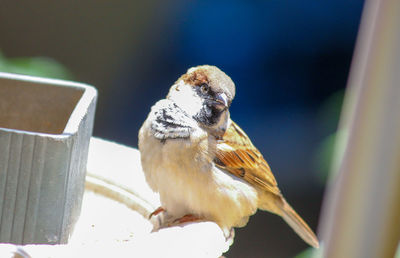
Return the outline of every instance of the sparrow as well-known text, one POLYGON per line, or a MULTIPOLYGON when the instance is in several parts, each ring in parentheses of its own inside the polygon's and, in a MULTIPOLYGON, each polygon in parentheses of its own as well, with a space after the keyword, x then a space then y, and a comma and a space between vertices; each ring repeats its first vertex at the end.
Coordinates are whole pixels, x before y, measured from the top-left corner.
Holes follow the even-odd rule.
POLYGON ((147 183, 160 196, 161 207, 152 213, 157 214, 161 211, 166 211, 171 218, 196 218, 215 222, 226 232, 234 227, 242 227, 246 225, 250 216, 259 209, 271 212, 282 217, 305 242, 318 249, 319 243, 317 237, 309 227, 287 202, 282 194, 267 162, 245 133, 230 117, 229 108, 235 96, 235 85, 231 78, 215 66, 203 65, 188 69, 171 87, 166 98, 159 101, 154 105, 139 132, 138 144, 141 155, 141 162, 147 183))

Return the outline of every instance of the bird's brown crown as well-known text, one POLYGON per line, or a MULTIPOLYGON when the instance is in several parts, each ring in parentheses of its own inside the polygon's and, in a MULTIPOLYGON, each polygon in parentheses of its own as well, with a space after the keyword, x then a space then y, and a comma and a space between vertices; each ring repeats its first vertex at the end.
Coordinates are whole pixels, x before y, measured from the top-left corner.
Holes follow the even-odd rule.
POLYGON ((207 84, 210 82, 208 78, 207 73, 204 69, 198 68, 200 69, 194 70, 196 71, 185 73, 187 74, 182 75, 180 79, 181 79, 186 83, 195 86, 199 86, 205 83, 207 84))
POLYGON ((184 83, 194 86, 200 86, 204 84, 208 84, 214 92, 225 92, 230 100, 234 99, 235 93, 235 86, 231 78, 218 68, 215 66, 205 65, 194 67, 189 69, 185 74, 180 77, 178 81, 182 79, 184 83))

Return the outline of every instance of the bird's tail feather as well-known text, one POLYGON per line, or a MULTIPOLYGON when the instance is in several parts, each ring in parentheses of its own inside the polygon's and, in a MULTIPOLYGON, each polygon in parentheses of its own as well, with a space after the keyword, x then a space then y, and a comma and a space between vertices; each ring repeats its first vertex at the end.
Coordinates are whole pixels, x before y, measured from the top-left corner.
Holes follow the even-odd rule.
POLYGON ((287 202, 282 197, 283 201, 283 205, 281 205, 280 204, 282 213, 281 216, 303 240, 315 248, 319 248, 319 242, 316 236, 312 230, 310 228, 303 220, 287 202))

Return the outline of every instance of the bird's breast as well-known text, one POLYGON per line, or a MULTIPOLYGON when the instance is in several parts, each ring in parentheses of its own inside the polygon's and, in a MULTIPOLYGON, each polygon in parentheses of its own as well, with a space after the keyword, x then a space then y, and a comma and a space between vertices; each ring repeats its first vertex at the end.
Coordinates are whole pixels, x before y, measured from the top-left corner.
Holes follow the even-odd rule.
POLYGON ((177 218, 190 213, 216 222, 223 227, 241 226, 245 219, 257 210, 257 191, 250 185, 238 178, 216 167, 212 161, 214 159, 216 143, 214 138, 209 137, 205 132, 200 129, 193 132, 190 139, 173 139, 167 140, 163 143, 149 135, 147 140, 141 140, 140 147, 142 158, 142 164, 147 181, 154 191, 159 193, 162 206, 170 214, 177 218))

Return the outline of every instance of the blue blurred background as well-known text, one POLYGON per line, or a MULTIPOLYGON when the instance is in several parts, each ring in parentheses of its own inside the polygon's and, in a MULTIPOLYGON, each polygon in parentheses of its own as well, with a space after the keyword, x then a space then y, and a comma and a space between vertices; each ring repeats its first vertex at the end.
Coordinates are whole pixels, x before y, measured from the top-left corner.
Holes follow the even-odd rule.
MULTIPOLYGON (((296 1, 260 0, 248 1, 242 0, 220 1, 203 0, 189 1, 153 1, 107 0, 60 1, 52 2, 38 0, 21 4, 16 1, 1 1, 0 9, 0 71, 18 72, 58 78, 65 78, 92 84, 98 88, 99 96, 94 135, 137 147, 137 132, 154 102, 164 97, 172 83, 191 66, 206 64, 216 65, 228 74, 236 84, 237 94, 231 108, 231 116, 247 133, 269 162, 287 199, 315 230, 317 224, 326 175, 329 169, 329 158, 340 112, 340 107, 350 65, 363 4, 363 0, 296 1)), ((260 211, 245 228, 236 230, 235 242, 227 257, 292 257, 307 247, 281 219, 260 211)))

